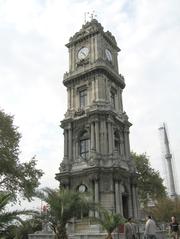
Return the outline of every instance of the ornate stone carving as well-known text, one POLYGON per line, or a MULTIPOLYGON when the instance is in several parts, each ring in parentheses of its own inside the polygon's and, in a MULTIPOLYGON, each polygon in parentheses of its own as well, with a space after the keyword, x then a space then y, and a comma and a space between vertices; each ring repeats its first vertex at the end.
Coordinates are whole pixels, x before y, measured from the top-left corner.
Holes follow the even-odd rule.
POLYGON ((69 178, 62 178, 61 180, 60 178, 61 186, 68 187, 69 185, 69 178))
POLYGON ((80 40, 83 38, 84 38, 98 31, 103 31, 103 28, 101 24, 95 19, 94 19, 90 22, 88 22, 84 25, 82 27, 79 32, 76 32, 69 40, 69 42, 80 40))
POLYGON ((97 164, 97 162, 95 158, 91 157, 88 161, 89 162, 87 162, 89 166, 96 166, 97 164))
POLYGON ((106 34, 105 35, 110 39, 111 39, 112 43, 113 41, 115 45, 116 44, 118 43, 116 41, 115 38, 110 31, 108 31, 104 33, 106 34))
POLYGON ((68 171, 71 169, 71 164, 68 163, 63 160, 60 165, 59 169, 61 172, 68 171))
POLYGON ((85 59, 83 59, 77 62, 77 67, 81 66, 86 65, 89 63, 89 58, 85 59))
POLYGON ((85 114, 85 110, 81 108, 80 108, 76 111, 75 112, 75 116, 80 116, 84 114, 85 114))

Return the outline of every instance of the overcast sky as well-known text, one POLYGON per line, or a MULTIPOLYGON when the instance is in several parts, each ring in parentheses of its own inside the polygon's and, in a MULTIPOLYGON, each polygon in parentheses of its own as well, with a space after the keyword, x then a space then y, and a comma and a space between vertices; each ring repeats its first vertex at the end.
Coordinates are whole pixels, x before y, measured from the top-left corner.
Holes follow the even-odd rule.
POLYGON ((22 161, 30 160, 35 154, 38 161, 38 165, 45 173, 41 181, 43 186, 57 187, 58 183, 54 178, 63 156, 63 133, 59 126, 67 107, 66 96, 66 88, 62 85, 63 75, 68 69, 68 51, 65 46, 71 36, 80 29, 84 21, 84 12, 96 10, 97 19, 103 26, 105 30, 109 30, 116 38, 118 45, 121 49, 119 56, 119 69, 121 74, 125 76, 126 86, 123 93, 124 109, 127 113, 132 124, 130 136, 131 150, 140 154, 146 152, 153 167, 163 173, 160 139, 158 129, 163 121, 167 123, 171 149, 174 157, 175 168, 180 170, 180 112, 179 108, 180 100, 180 0, 174 0, 53 0, 0 0, 0 106, 6 113, 14 115, 15 125, 19 126, 19 130, 22 135, 20 147, 21 151, 20 157, 22 161))

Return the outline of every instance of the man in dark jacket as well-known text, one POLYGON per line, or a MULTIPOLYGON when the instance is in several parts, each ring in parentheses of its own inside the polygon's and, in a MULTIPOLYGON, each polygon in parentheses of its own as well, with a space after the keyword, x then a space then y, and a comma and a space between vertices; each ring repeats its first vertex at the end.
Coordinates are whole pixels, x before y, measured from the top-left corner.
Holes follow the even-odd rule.
POLYGON ((174 239, 178 239, 179 237, 179 225, 177 221, 176 222, 176 218, 177 217, 173 216, 171 218, 171 223, 169 225, 169 233, 170 237, 174 239))

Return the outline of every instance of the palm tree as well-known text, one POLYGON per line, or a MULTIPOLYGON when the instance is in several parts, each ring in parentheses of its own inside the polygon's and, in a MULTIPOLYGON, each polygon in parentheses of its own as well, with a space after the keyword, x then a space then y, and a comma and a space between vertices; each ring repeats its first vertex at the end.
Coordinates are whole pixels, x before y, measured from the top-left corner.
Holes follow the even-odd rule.
POLYGON ((76 216, 80 213, 84 211, 88 212, 87 211, 92 205, 84 193, 76 192, 69 190, 65 189, 57 190, 48 188, 44 188, 42 192, 38 193, 38 197, 40 198, 48 204, 47 218, 53 231, 54 231, 56 239, 66 239, 68 238, 67 234, 66 227, 67 224, 70 219, 76 216))
POLYGON ((96 221, 101 225, 104 230, 106 230, 108 235, 107 235, 106 239, 112 239, 112 233, 119 225, 124 223, 125 221, 125 219, 119 214, 113 213, 106 209, 102 208, 100 208, 99 215, 100 216, 96 218, 96 221))
POLYGON ((12 195, 9 193, 4 192, 0 192, 0 232, 4 231, 7 225, 13 221, 13 220, 17 219, 19 214, 20 214, 19 211, 16 211, 8 212, 5 210, 6 206, 10 203, 12 199, 12 195))
POLYGON ((13 238, 18 239, 28 239, 28 234, 33 233, 37 231, 40 231, 42 228, 42 222, 40 218, 41 217, 39 217, 35 215, 35 216, 31 218, 26 220, 22 220, 16 228, 15 233, 15 237, 13 238))
POLYGON ((37 212, 30 210, 21 210, 7 211, 7 209, 6 208, 9 203, 12 202, 13 196, 11 193, 9 193, 1 191, 0 194, 0 235, 2 238, 4 234, 7 233, 7 229, 11 226, 11 228, 13 223, 15 225, 13 227, 17 226, 15 224, 16 221, 22 221, 22 219, 20 217, 20 215, 29 215, 36 214, 37 212))

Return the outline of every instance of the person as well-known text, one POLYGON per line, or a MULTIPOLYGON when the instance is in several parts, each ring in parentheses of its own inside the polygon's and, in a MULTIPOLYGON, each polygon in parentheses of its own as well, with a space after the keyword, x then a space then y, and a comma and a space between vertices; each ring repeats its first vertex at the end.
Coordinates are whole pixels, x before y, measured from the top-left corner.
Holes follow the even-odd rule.
POLYGON ((172 216, 171 219, 171 221, 169 225, 169 232, 170 238, 177 239, 179 238, 179 225, 177 221, 175 216, 172 216))
POLYGON ((128 218, 127 222, 125 224, 125 239, 136 239, 136 227, 135 222, 134 224, 131 217, 129 218, 128 218))
POLYGON ((144 234, 145 238, 150 239, 154 239, 158 238, 156 236, 156 225, 154 221, 151 216, 149 216, 145 219, 147 219, 145 226, 145 230, 144 234))

